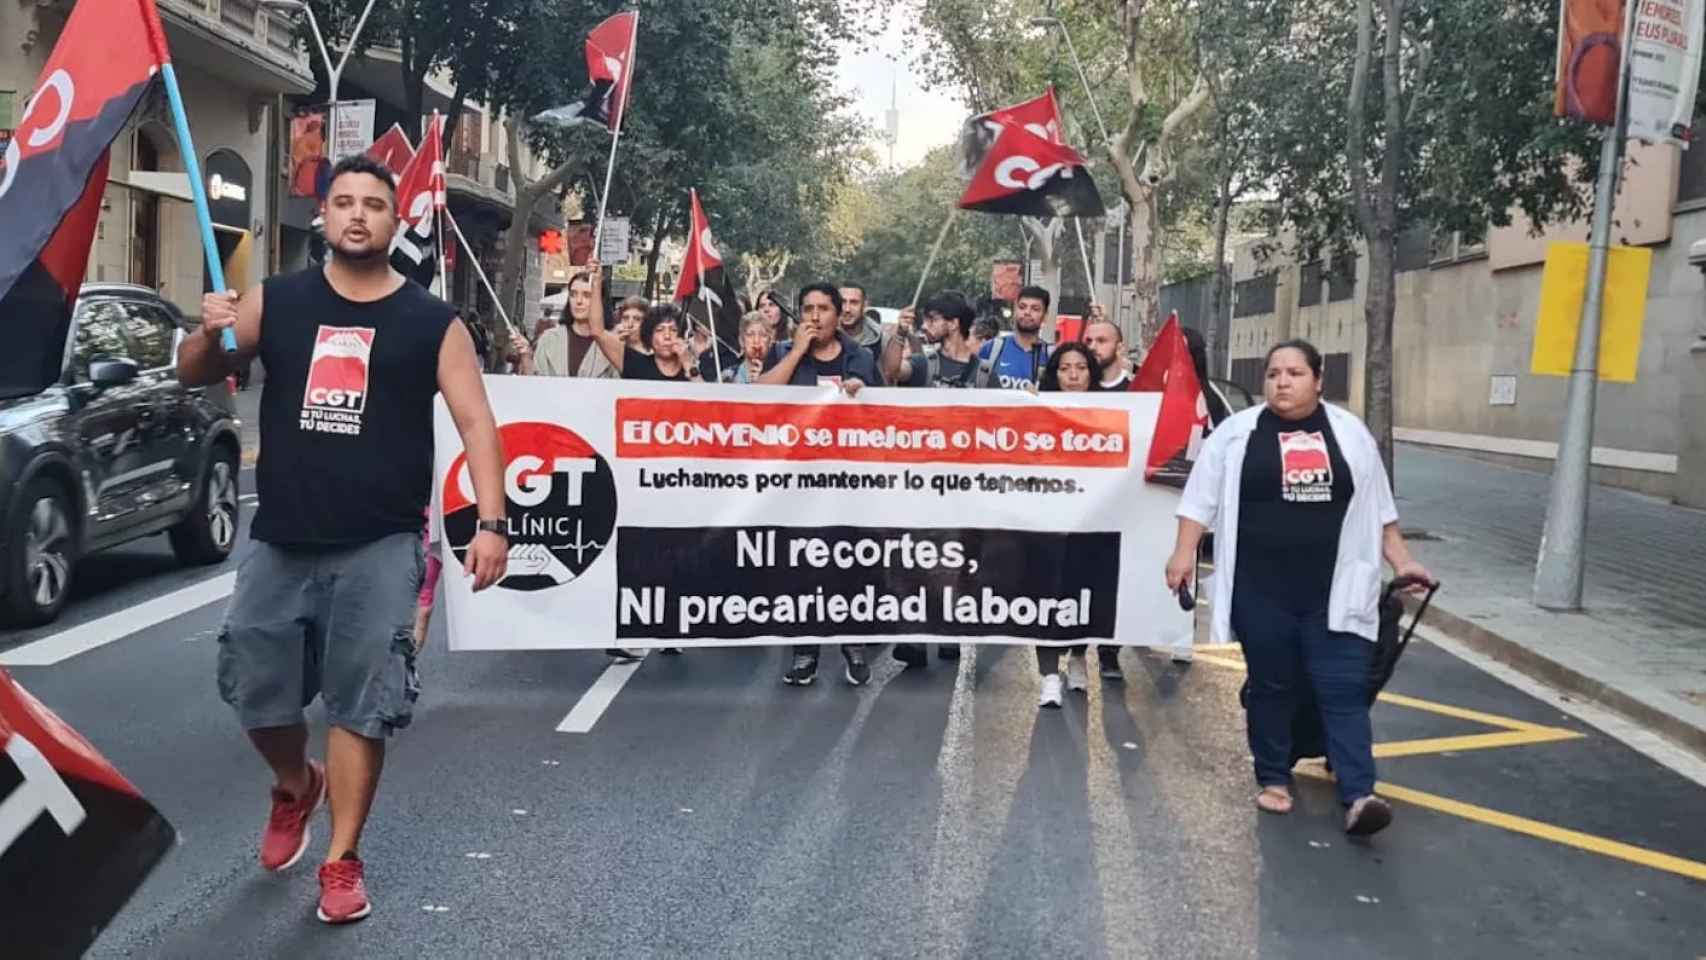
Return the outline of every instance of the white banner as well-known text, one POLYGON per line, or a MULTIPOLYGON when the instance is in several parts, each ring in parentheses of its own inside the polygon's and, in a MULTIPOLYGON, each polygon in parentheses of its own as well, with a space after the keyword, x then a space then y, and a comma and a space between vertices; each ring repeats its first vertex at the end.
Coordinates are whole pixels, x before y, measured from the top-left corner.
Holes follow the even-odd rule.
POLYGON ((804 388, 488 377, 486 381, 505 445, 510 572, 498 586, 475 596, 459 565, 477 518, 459 436, 441 399, 436 408, 435 501, 442 512, 447 618, 452 650, 742 645, 941 638, 1000 643, 1097 642, 1169 647, 1189 644, 1193 620, 1166 589, 1162 572, 1174 538, 1177 491, 1143 482, 1143 465, 1159 407, 1160 394, 1028 394, 1010 391, 872 389, 848 399, 836 387, 804 388))
POLYGON ((600 238, 599 260, 606 265, 616 265, 625 264, 631 257, 631 221, 624 217, 607 217, 600 238))
POLYGON ((336 104, 332 159, 334 163, 346 157, 365 153, 374 142, 376 101, 371 99, 366 100, 342 101, 336 104))
POLYGON ((1706 0, 1630 0, 1637 4, 1634 15, 1628 93, 1628 137, 1653 142, 1675 142, 1686 148, 1692 137, 1693 113, 1700 74, 1703 19, 1706 15, 1706 0))

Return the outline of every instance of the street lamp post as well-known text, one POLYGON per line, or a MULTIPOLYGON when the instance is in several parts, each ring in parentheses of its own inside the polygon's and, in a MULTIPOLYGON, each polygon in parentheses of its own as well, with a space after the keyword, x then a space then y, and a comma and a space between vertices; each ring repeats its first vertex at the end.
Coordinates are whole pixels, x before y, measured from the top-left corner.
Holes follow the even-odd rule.
POLYGON ((258 0, 263 8, 299 10, 304 13, 327 74, 329 94, 327 150, 334 164, 338 158, 332 155, 335 151, 336 119, 341 75, 375 4, 376 0, 368 0, 336 64, 332 62, 327 46, 313 10, 306 0, 258 0))

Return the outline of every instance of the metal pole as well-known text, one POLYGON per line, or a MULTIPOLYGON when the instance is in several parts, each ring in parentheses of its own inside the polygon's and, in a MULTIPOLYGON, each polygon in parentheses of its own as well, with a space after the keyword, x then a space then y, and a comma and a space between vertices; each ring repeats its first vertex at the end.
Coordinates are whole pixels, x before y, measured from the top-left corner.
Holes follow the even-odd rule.
POLYGON ((466 238, 450 210, 446 207, 443 211, 443 217, 451 226, 460 243, 468 261, 473 267, 479 279, 492 298, 498 313, 507 328, 514 332, 523 332, 511 321, 501 299, 496 292, 480 264, 478 258, 473 254, 466 238))
POLYGON ((1623 143, 1627 127, 1626 97, 1629 68, 1629 29, 1637 4, 1629 4, 1624 28, 1625 50, 1614 126, 1604 134, 1591 230, 1588 274, 1568 392, 1566 409, 1536 570, 1533 599, 1536 605, 1548 610, 1569 611, 1580 610, 1584 579, 1586 534, 1605 279, 1623 143))
POLYGON ((941 249, 951 226, 959 212, 959 207, 955 206, 945 221, 932 249, 916 289, 911 305, 915 309, 917 309, 926 281, 941 249))
POLYGON ((1080 218, 1074 217, 1073 221, 1087 279, 1087 293, 1092 304, 1097 302, 1097 286, 1090 261, 1080 218))
POLYGON ((1118 240, 1114 314, 1115 325, 1119 328, 1124 336, 1125 330, 1123 323, 1123 300, 1125 277, 1125 242, 1129 212, 1129 202, 1122 200, 1118 220, 1119 236, 1118 240))
POLYGON ((1086 73, 1076 51, 1068 30, 1063 20, 1056 20, 1066 42, 1075 67, 1083 85, 1094 116, 1104 141, 1109 144, 1113 142, 1098 107, 1086 73))

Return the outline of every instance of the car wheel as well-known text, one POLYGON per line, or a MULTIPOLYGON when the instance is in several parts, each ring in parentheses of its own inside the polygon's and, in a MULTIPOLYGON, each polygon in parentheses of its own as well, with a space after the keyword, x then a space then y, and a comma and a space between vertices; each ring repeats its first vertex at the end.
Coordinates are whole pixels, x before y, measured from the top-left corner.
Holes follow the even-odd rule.
POLYGON ((215 448, 205 469, 199 499, 186 517, 168 533, 174 552, 183 563, 194 565, 208 565, 222 562, 230 556, 236 542, 240 510, 237 456, 225 448, 215 448))
POLYGON ((58 616, 71 589, 77 552, 71 501, 59 483, 39 477, 28 485, 16 503, 7 528, 14 532, 5 559, 7 583, 5 614, 8 621, 17 626, 37 626, 48 623, 58 616))

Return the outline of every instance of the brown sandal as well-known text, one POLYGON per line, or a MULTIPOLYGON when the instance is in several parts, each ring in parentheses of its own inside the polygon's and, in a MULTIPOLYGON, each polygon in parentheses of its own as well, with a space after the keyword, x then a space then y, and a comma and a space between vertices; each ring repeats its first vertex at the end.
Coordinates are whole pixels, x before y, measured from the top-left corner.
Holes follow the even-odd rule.
POLYGON ((1255 804, 1261 812, 1277 815, 1287 815, 1293 810, 1293 798, 1285 787, 1271 786, 1262 789, 1255 797, 1255 804))

